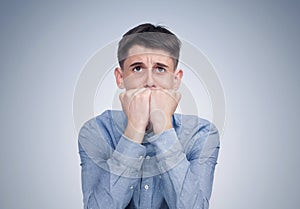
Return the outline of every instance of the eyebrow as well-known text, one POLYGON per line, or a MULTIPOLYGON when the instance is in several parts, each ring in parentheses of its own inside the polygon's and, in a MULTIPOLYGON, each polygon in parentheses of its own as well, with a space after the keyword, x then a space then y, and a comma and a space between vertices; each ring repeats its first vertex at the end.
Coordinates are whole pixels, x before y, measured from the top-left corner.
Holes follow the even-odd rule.
POLYGON ((169 66, 162 63, 156 63, 156 65, 161 67, 168 68, 169 68, 169 66))
POLYGON ((139 65, 143 65, 143 62, 136 62, 132 63, 129 67, 138 66, 139 65))
MULTIPOLYGON (((136 62, 132 63, 129 67, 139 66, 140 65, 144 65, 144 63, 142 62, 136 62)), ((165 67, 165 68, 169 68, 169 66, 162 63, 156 62, 158 63, 155 63, 156 66, 165 67)))

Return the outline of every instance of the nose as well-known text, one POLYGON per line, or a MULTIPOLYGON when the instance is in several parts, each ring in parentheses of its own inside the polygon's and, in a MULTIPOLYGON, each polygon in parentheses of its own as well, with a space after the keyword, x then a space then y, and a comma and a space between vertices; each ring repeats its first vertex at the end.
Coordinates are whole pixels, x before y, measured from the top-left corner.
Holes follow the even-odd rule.
POLYGON ((151 69, 149 69, 147 75, 147 77, 145 83, 145 88, 156 88, 156 86, 155 82, 153 78, 153 73, 151 69))

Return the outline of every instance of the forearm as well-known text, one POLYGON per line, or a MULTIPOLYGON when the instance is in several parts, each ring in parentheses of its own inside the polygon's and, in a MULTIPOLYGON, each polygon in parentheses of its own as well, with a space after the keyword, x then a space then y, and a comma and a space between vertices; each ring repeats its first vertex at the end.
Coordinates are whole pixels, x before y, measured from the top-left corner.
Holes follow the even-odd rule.
MULTIPOLYGON (((123 135, 120 139, 116 149, 113 151, 106 146, 104 142, 100 143, 103 146, 99 146, 90 143, 90 138, 84 138, 84 134, 81 134, 79 140, 79 151, 81 159, 82 171, 82 187, 84 199, 84 207, 87 208, 101 209, 114 208, 125 208, 130 201, 131 197, 140 177, 140 171, 145 154, 145 147, 134 142, 128 139, 123 135)), ((99 137, 97 140, 101 140, 99 137)))
MULTIPOLYGON (((133 194, 133 189, 137 183, 137 179, 127 179, 123 177, 119 178, 115 177, 111 174, 105 174, 107 171, 103 171, 101 175, 102 177, 98 183, 94 183, 91 187, 83 189, 83 194, 84 198, 84 208, 103 209, 111 208, 118 209, 124 209, 128 204, 133 194), (115 185, 110 180, 111 178, 115 185)), ((84 179, 84 175, 82 175, 83 180, 83 184, 85 184, 86 184, 84 179)), ((83 185, 83 188, 86 187, 83 185)))
POLYGON ((83 173, 86 171, 82 171, 82 184, 84 200, 84 208, 103 209, 111 208, 118 209, 123 209, 127 206, 131 199, 133 194, 133 191, 136 186, 138 182, 138 178, 129 178, 117 176, 107 171, 101 170, 97 175, 97 180, 92 183, 89 186, 88 183, 90 176, 83 173), (99 180, 99 176, 101 176, 99 180))
POLYGON ((162 180, 165 198, 170 208, 188 208, 195 209, 193 208, 207 209, 212 187, 213 177, 214 170, 218 152, 218 147, 211 149, 209 158, 205 155, 200 155, 200 150, 197 150, 197 144, 195 147, 195 153, 193 157, 190 156, 188 160, 174 130, 172 129, 164 133, 158 138, 151 142, 156 146, 158 166, 162 174, 162 180))
POLYGON ((201 178, 205 178, 204 174, 205 175, 213 173, 214 168, 210 168, 212 172, 201 174, 205 168, 201 171, 196 173, 193 172, 193 165, 186 159, 184 159, 172 169, 162 174, 162 179, 165 198, 167 202, 171 209, 183 208, 198 209, 208 209, 211 189, 213 179, 212 178, 203 184, 201 178))

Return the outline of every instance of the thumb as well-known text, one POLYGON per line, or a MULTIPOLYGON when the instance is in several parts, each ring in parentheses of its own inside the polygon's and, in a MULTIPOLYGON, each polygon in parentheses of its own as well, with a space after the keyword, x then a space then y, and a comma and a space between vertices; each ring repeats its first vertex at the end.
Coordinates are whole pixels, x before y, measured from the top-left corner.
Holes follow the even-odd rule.
POLYGON ((126 92, 121 92, 119 95, 119 99, 122 103, 125 93, 126 92))

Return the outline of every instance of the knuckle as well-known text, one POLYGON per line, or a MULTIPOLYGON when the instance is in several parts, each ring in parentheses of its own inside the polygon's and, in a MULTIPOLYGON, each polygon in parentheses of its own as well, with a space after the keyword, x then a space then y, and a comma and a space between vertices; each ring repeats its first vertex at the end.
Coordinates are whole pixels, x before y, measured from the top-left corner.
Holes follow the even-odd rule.
POLYGON ((119 93, 119 98, 122 102, 123 100, 124 94, 123 96, 122 92, 120 95, 119 93))

